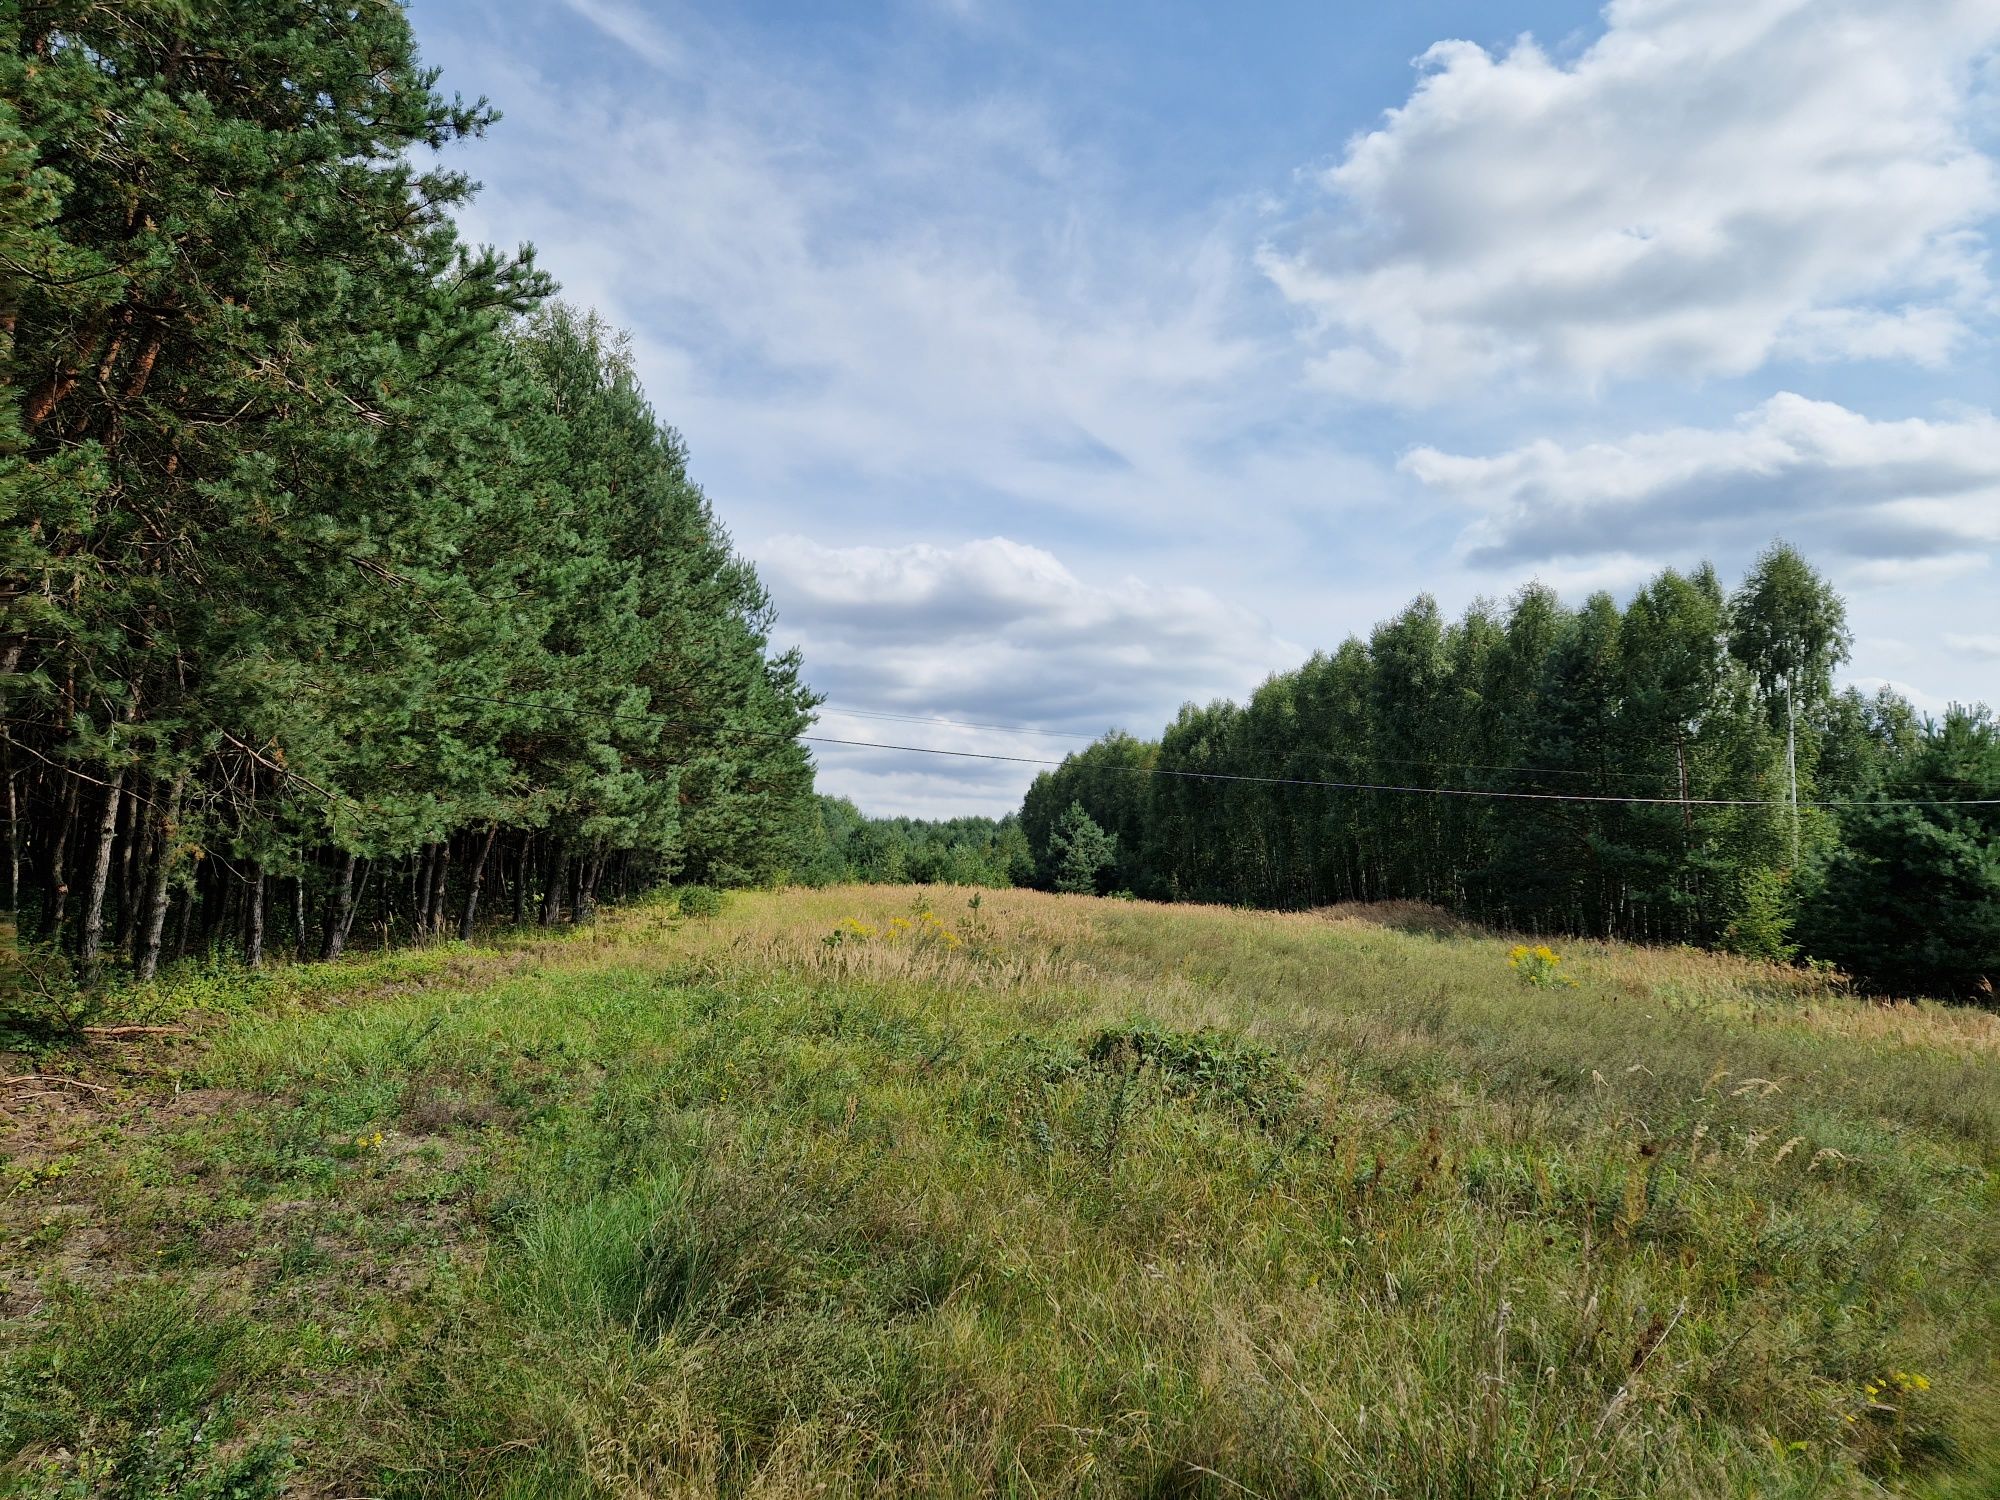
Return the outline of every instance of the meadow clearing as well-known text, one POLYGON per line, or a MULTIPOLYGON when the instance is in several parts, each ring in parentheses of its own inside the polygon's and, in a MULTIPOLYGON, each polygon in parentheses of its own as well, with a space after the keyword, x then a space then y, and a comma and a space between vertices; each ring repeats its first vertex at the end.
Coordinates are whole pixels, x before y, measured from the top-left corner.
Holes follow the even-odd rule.
POLYGON ((603 913, 595 925, 246 974, 221 968, 126 992, 83 1046, 9 1062, 0 1096, 0 1493, 36 1496, 1137 1495, 1160 1496, 1994 1496, 2000 1485, 2000 1015, 1851 998, 1823 977, 1688 951, 1555 943, 1552 962, 1414 907, 1275 914, 1002 891, 872 886, 731 894, 718 916, 685 916, 667 900, 603 913))

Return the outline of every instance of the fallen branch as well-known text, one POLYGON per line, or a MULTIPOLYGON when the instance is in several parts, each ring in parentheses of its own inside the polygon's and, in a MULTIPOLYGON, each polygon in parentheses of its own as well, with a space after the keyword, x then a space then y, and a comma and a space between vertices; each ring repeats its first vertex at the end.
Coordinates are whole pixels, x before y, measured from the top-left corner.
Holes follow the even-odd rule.
POLYGON ((65 1084, 92 1092, 108 1094, 114 1092, 111 1088, 62 1075, 31 1073, 0 1079, 0 1086, 11 1086, 25 1084, 65 1084))
POLYGON ((87 1035, 102 1038, 116 1038, 146 1035, 190 1035, 190 1028, 177 1025, 148 1025, 122 1024, 105 1026, 86 1026, 80 1029, 87 1035))

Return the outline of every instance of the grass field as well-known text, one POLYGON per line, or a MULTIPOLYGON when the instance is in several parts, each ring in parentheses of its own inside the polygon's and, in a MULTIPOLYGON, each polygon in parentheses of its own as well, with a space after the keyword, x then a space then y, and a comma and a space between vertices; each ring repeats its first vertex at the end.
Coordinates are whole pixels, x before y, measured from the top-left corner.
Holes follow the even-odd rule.
POLYGON ((1509 967, 1509 944, 1407 908, 1281 915, 1037 895, 871 887, 732 895, 719 918, 681 919, 665 904, 606 913, 593 928, 246 975, 200 974, 123 998, 116 1030, 64 1054, 10 1061, 0 1099, 0 1493, 41 1496, 793 1495, 1996 1496, 2000 1474, 2000 1016, 1854 1000, 1802 974, 1685 952, 1570 944, 1544 987, 1509 967))

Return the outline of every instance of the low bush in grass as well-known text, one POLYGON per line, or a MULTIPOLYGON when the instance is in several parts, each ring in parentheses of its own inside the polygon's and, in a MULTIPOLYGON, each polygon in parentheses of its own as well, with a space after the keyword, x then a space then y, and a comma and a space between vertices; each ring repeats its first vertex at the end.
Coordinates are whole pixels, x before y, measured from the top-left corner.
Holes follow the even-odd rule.
POLYGON ((676 894, 676 907, 681 917, 695 919, 710 919, 720 916, 724 908, 724 899, 720 890, 707 885, 691 885, 678 888, 676 894))

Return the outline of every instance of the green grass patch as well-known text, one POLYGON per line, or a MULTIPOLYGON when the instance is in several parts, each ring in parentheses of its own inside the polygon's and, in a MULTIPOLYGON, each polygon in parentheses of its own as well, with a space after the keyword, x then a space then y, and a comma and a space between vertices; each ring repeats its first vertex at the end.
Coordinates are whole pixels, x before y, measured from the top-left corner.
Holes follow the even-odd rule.
POLYGON ((0 1263, 24 1312, 9 1332, 4 1480, 16 1494, 258 1494, 264 1484, 368 1495, 897 1494, 1553 1496, 1983 1494, 1999 1463, 2000 1035, 1993 1018, 1923 1006, 1866 1006, 1789 972, 1697 955, 1596 947, 1564 953, 1572 988, 1522 984, 1501 940, 1369 915, 1277 916, 1070 898, 871 889, 741 895, 695 923, 664 904, 608 915, 588 936, 305 967, 176 1014, 208 1016, 197 1044, 126 1063, 110 1094, 49 1101, 6 1178, 0 1263))

